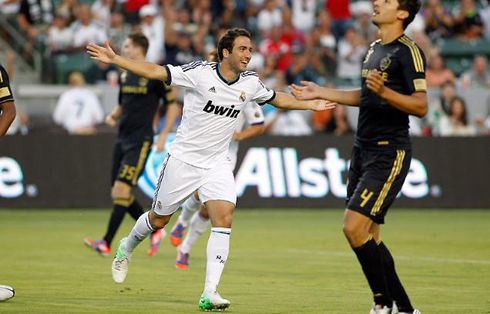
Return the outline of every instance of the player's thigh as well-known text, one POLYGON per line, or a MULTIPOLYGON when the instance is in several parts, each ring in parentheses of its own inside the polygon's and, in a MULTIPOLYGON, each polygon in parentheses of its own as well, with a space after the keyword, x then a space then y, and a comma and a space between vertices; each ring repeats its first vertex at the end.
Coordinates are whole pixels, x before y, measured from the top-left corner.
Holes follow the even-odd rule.
POLYGON ((393 202, 400 191, 409 169, 411 157, 411 152, 403 150, 394 150, 390 151, 366 151, 362 152, 363 165, 359 181, 347 205, 347 208, 360 213, 372 219, 375 223, 380 224, 384 223, 384 218, 389 207, 393 202))
POLYGON ((235 205, 236 203, 236 191, 234 178, 230 163, 226 161, 216 167, 207 171, 202 179, 202 184, 198 190, 199 197, 202 203, 206 203, 209 201, 225 201, 235 205))
POLYGON ((165 216, 173 214, 184 202, 188 198, 198 189, 201 184, 201 179, 203 175, 203 169, 192 166, 173 157, 168 155, 165 160, 158 180, 153 201, 152 208, 157 215, 165 216))
POLYGON ((122 156, 116 180, 123 182, 131 186, 135 186, 139 177, 142 173, 143 170, 150 151, 151 143, 150 141, 146 141, 141 144, 136 145, 123 149, 123 156, 122 156))

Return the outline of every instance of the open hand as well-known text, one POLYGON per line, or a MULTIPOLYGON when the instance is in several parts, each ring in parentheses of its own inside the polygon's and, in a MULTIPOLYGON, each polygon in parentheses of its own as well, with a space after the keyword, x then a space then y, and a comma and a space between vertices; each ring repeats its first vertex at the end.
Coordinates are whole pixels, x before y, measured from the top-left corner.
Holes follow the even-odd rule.
POLYGON ((112 64, 116 56, 115 52, 114 52, 110 46, 108 41, 106 41, 104 45, 106 47, 103 47, 93 44, 86 45, 87 53, 91 55, 91 57, 89 58, 108 64, 112 64))
POLYGON ((301 81, 302 86, 299 86, 295 84, 290 85, 289 88, 294 97, 299 100, 310 100, 319 98, 320 91, 321 87, 316 84, 312 82, 306 81, 301 81))
POLYGON ((366 80, 366 84, 369 90, 370 90, 379 96, 381 96, 385 90, 385 87, 383 79, 378 71, 379 70, 374 70, 372 73, 367 76, 366 80))
POLYGON ((316 99, 318 100, 312 100, 311 103, 311 110, 316 111, 322 111, 334 109, 336 105, 339 105, 337 103, 326 100, 320 100, 316 99))
POLYGON ((110 113, 106 118, 105 121, 105 123, 109 126, 113 128, 117 125, 117 120, 115 119, 114 118, 110 113))

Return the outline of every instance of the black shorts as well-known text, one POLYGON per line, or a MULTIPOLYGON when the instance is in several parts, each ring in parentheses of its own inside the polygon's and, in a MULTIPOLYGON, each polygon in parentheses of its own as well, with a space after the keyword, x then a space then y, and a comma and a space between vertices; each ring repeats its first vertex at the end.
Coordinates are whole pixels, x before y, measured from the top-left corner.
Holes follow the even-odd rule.
POLYGON ((384 151, 364 149, 355 146, 352 152, 348 177, 349 181, 347 189, 347 209, 356 211, 370 218, 375 222, 382 225, 388 209, 396 198, 402 187, 410 167, 411 157, 411 150, 388 150, 384 151))
POLYGON ((141 143, 133 145, 125 145, 117 142, 114 148, 112 172, 111 181, 113 186, 116 180, 123 182, 131 186, 135 186, 139 177, 142 173, 150 151, 151 145, 151 141, 145 141, 141 143))

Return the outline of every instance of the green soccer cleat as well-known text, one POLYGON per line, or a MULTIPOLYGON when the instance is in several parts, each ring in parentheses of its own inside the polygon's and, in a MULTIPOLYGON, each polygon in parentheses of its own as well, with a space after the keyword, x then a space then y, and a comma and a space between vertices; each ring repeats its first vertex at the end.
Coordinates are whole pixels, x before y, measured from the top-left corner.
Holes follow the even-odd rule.
POLYGON ((128 271, 130 260, 130 256, 127 255, 121 248, 127 238, 123 238, 120 242, 115 256, 112 265, 112 275, 113 279, 116 283, 120 283, 124 282, 126 276, 128 271))
POLYGON ((208 311, 223 311, 228 308, 229 308, 231 304, 230 301, 225 299, 220 296, 218 292, 215 292, 207 296, 203 293, 199 302, 199 307, 201 310, 208 311))

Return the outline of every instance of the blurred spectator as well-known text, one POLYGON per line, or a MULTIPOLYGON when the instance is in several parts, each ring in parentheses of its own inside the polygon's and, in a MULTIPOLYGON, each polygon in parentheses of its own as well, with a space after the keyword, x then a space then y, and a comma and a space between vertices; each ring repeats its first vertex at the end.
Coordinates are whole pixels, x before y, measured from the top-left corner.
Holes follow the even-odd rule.
POLYGON ((451 100, 450 111, 449 116, 444 116, 441 120, 440 130, 442 136, 472 136, 476 135, 476 129, 472 126, 468 124, 467 117, 466 105, 464 100, 460 97, 456 97, 451 100))
POLYGON ((269 56, 273 57, 276 61, 276 69, 283 71, 286 71, 289 67, 291 63, 291 44, 283 35, 281 27, 278 25, 276 25, 271 28, 269 35, 266 39, 261 42, 259 49, 261 53, 265 56, 269 56))
POLYGON ((441 37, 448 37, 452 35, 452 33, 454 22, 453 17, 449 11, 443 7, 440 0, 428 0, 427 2, 420 12, 424 19, 425 25, 425 32, 431 39, 435 39, 441 37))
POLYGON ((484 36, 486 40, 490 40, 490 0, 486 0, 488 1, 486 2, 483 1, 484 5, 484 8, 483 9, 479 11, 479 13, 483 21, 484 27, 484 36))
POLYGON ((267 115, 265 119, 265 126, 266 132, 272 135, 287 136, 299 136, 310 135, 312 134, 312 130, 305 115, 306 111, 290 110, 284 110, 280 109, 272 112, 267 115))
POLYGON ((357 16, 353 26, 356 32, 363 40, 364 45, 368 45, 374 41, 378 38, 378 30, 376 26, 372 22, 372 15, 373 11, 371 3, 366 1, 360 1, 355 4, 357 5, 352 4, 353 8, 353 14, 357 16))
POLYGON ((461 77, 461 84, 464 89, 473 88, 490 88, 490 74, 488 70, 487 61, 486 56, 477 55, 474 59, 472 68, 464 73, 461 77))
POLYGON ((453 98, 457 96, 455 85, 453 82, 446 82, 440 86, 440 93, 439 97, 435 99, 431 99, 430 104, 428 108, 428 112, 425 118, 430 129, 430 133, 435 136, 439 136, 441 134, 440 129, 441 119, 445 116, 449 115, 451 102, 453 98))
POLYGON ((351 14, 349 8, 349 0, 326 0, 325 5, 325 9, 329 12, 331 19, 331 28, 334 35, 337 41, 342 37, 344 37, 346 30, 352 26, 351 14))
POLYGON ((152 5, 148 4, 140 8, 139 14, 141 21, 140 25, 141 31, 148 39, 149 43, 149 47, 146 56, 146 60, 153 63, 162 64, 164 57, 164 21, 161 15, 159 15, 156 8, 152 5))
POLYGON ((51 54, 57 54, 55 53, 65 52, 72 47, 73 35, 71 29, 67 27, 67 21, 63 16, 57 15, 54 18, 53 25, 49 28, 47 37, 46 44, 51 54))
POLYGON ((96 130, 95 125, 102 122, 104 119, 104 114, 98 98, 92 91, 84 87, 85 83, 83 75, 79 72, 74 72, 69 77, 70 89, 62 93, 53 114, 53 119, 55 123, 61 125, 71 134, 95 134, 96 130))
POLYGON ((91 5, 91 10, 93 21, 105 29, 108 30, 110 26, 111 22, 111 13, 114 8, 114 0, 97 0, 91 5))
POLYGON ((263 55, 258 51, 256 47, 255 42, 252 41, 252 46, 253 50, 252 51, 252 55, 251 59, 248 64, 247 69, 258 73, 261 78, 262 76, 262 71, 264 71, 265 65, 265 60, 264 55, 263 55))
POLYGON ((116 11, 111 13, 110 24, 108 31, 108 39, 112 47, 116 53, 119 53, 123 45, 124 40, 125 40, 131 31, 130 26, 124 23, 124 17, 122 13, 116 11))
POLYGON ((56 11, 56 15, 58 15, 62 17, 66 20, 67 24, 67 25, 71 25, 74 21, 76 21, 78 14, 78 9, 79 7, 78 0, 62 0, 61 5, 57 7, 56 11))
POLYGON ((126 0, 124 3, 125 17, 125 21, 131 24, 132 25, 138 24, 140 22, 139 13, 140 9, 144 6, 150 3, 150 0, 126 0))
POLYGON ((312 66, 318 71, 319 75, 326 76, 330 77, 335 75, 336 66, 335 39, 332 35, 331 39, 334 41, 322 41, 322 37, 319 29, 315 28, 311 33, 310 39, 308 43, 308 48, 311 53, 310 61, 312 66), (324 47, 324 43, 329 44, 324 47))
POLYGON ((78 20, 71 25, 71 30, 75 35, 73 39, 73 47, 76 49, 85 49, 85 46, 90 43, 101 45, 107 40, 107 34, 106 30, 96 24, 91 20, 90 9, 87 5, 80 5, 78 12, 78 20))
POLYGON ((454 21, 455 23, 455 32, 460 38, 465 40, 474 39, 478 40, 482 38, 483 32, 483 23, 482 19, 477 10, 474 0, 461 0, 460 9, 455 15, 454 21))
POLYGON ((339 105, 334 108, 332 118, 328 122, 325 127, 324 131, 328 133, 332 133, 337 136, 349 134, 353 133, 352 127, 350 125, 346 113, 346 109, 344 105, 339 105))
POLYGON ((53 23, 53 3, 49 0, 22 0, 17 18, 17 21, 21 29, 27 36, 30 40, 29 41, 30 47, 23 47, 29 52, 39 35, 47 31, 48 27, 53 23))
POLYGON ((305 34, 308 34, 315 25, 316 12, 317 4, 317 0, 292 0, 291 3, 292 17, 292 21, 295 28, 305 34))
POLYGON ((265 4, 263 8, 259 13, 257 19, 257 27, 259 31, 263 37, 269 33, 274 26, 280 26, 282 23, 282 15, 281 10, 279 6, 279 0, 266 0, 265 4))
POLYGON ((208 14, 205 19, 202 20, 202 24, 198 26, 189 22, 188 14, 177 14, 170 8, 165 11, 165 62, 174 65, 182 65, 197 60, 202 59, 204 51, 204 39, 209 30, 211 16, 208 14), (177 15, 178 20, 174 20, 177 15))
POLYGON ((437 54, 431 57, 429 61, 428 67, 426 73, 426 79, 428 87, 441 87, 444 83, 449 82, 454 83, 456 79, 454 75, 451 70, 447 69, 445 66, 444 61, 441 56, 437 54))
POLYGON ((345 34, 345 38, 340 41, 338 47, 338 58, 337 77, 344 79, 358 79, 361 68, 362 63, 362 59, 366 51, 366 46, 363 46, 361 41, 359 37, 353 28, 348 28, 345 34))

